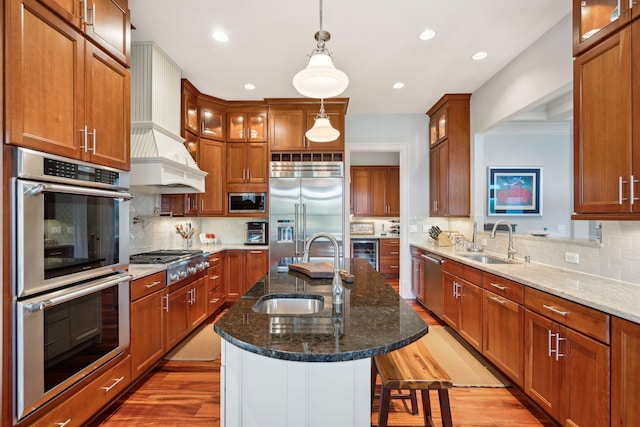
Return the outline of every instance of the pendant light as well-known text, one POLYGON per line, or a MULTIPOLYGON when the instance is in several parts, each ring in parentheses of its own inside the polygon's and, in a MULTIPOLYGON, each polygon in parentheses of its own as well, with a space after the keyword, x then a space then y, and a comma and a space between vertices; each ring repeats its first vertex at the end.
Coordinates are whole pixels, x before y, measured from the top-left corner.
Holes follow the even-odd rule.
POLYGON ((326 49, 325 44, 330 38, 330 33, 322 30, 322 0, 319 0, 320 8, 320 29, 314 36, 318 46, 312 52, 307 67, 296 74, 293 79, 293 84, 297 91, 304 96, 321 99, 333 97, 337 96, 344 92, 349 83, 349 79, 345 73, 335 68, 330 52, 326 49))
POLYGON ((305 135, 311 142, 328 142, 336 140, 340 136, 340 132, 331 126, 329 119, 325 112, 323 101, 321 98, 321 106, 319 114, 316 116, 314 126, 306 132, 305 135))

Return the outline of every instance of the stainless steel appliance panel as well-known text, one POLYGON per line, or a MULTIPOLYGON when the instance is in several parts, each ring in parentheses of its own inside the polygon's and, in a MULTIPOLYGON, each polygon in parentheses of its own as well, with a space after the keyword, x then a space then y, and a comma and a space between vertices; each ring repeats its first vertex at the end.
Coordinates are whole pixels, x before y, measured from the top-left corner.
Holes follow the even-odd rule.
POLYGON ((372 266, 374 268, 378 271, 379 265, 379 260, 378 239, 365 239, 351 238, 351 258, 362 258, 367 260, 372 266))
POLYGON ((441 257, 430 253, 420 255, 425 261, 425 299, 424 304, 430 311, 440 318, 442 318, 442 283, 441 264, 444 262, 441 257))
POLYGON ((44 295, 15 302, 16 324, 14 339, 16 347, 15 374, 16 400, 16 419, 21 419, 73 384, 79 381, 106 362, 126 350, 129 344, 129 274, 121 273, 44 295))

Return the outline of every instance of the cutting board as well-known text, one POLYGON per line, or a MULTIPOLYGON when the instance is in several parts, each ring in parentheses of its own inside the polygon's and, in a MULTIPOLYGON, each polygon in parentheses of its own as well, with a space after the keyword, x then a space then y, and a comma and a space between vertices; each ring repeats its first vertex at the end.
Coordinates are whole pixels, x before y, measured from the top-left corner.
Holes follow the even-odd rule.
MULTIPOLYGON (((311 278, 334 278, 334 265, 328 262, 311 262, 309 263, 297 263, 289 264, 288 268, 290 271, 294 271, 302 273, 311 278)), ((340 270, 340 275, 342 280, 349 283, 354 282, 355 277, 344 270, 340 270)))

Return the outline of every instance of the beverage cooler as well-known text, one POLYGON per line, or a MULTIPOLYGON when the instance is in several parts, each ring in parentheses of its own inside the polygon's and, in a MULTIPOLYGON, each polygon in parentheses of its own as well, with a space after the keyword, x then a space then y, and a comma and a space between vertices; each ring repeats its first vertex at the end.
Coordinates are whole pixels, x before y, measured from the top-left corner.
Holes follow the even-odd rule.
POLYGON ((378 255, 378 239, 357 239, 351 238, 351 258, 362 258, 367 260, 371 265, 371 266, 377 270, 379 266, 378 263, 379 256, 378 255))

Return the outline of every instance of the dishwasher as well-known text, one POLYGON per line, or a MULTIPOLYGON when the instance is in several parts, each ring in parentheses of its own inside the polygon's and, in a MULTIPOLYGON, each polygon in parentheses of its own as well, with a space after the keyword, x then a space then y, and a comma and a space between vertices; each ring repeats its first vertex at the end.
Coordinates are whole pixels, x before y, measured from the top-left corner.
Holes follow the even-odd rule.
POLYGON ((424 253, 420 256, 425 260, 424 272, 425 280, 425 287, 424 306, 439 318, 442 318, 442 289, 441 266, 444 261, 437 255, 430 253, 424 253))

